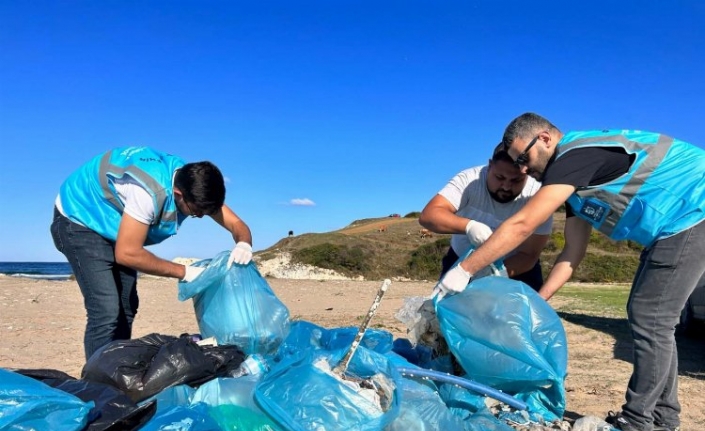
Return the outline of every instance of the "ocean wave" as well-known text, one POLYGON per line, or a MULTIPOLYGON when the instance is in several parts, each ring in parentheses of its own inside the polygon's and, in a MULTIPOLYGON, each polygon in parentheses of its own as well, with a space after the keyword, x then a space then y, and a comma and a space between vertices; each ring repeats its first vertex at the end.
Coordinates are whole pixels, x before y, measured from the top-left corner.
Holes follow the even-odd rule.
POLYGON ((70 279, 71 274, 47 274, 25 273, 14 273, 10 274, 0 273, 0 277, 6 277, 29 278, 33 279, 56 280, 61 281, 70 279))

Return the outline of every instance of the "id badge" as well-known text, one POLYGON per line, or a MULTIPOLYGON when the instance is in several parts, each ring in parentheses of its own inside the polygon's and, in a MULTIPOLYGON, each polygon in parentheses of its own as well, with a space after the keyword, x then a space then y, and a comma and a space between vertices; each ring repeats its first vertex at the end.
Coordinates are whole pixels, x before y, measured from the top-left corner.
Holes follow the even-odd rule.
POLYGON ((601 201, 591 198, 587 198, 589 199, 584 200, 580 209, 579 212, 583 217, 594 222, 598 226, 602 223, 608 214, 610 209, 609 205, 601 201))

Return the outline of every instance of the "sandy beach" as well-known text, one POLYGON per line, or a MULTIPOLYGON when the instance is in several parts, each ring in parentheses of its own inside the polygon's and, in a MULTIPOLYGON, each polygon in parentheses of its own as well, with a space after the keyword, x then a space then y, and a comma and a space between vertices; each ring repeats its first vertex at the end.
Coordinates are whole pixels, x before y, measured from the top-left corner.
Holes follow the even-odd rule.
MULTIPOLYGON (((0 367, 8 369, 31 368, 58 369, 78 378, 84 363, 82 341, 85 319, 80 292, 75 281, 52 281, 0 276, 0 325, 4 339, 0 346, 0 367)), ((573 419, 585 415, 603 416, 610 410, 620 410, 631 369, 630 358, 631 343, 623 319, 596 318, 561 313, 569 342, 569 374, 566 382, 567 400, 566 419, 573 419)), ((277 296, 288 306, 292 319, 306 320, 326 327, 357 326, 367 311, 381 283, 376 281, 267 279, 277 296)), ((199 332, 191 301, 178 302, 176 280, 143 277, 139 282, 140 308, 134 326, 133 338, 155 332, 170 335, 199 332)), ((679 391, 683 410, 681 430, 705 429, 705 340, 700 338, 679 343, 680 367, 679 391)), ((406 297, 427 294, 433 286, 431 282, 393 282, 370 326, 388 330, 398 337, 404 337, 406 328, 393 317, 406 297)), ((556 297, 550 303, 558 310, 562 299, 556 297)))

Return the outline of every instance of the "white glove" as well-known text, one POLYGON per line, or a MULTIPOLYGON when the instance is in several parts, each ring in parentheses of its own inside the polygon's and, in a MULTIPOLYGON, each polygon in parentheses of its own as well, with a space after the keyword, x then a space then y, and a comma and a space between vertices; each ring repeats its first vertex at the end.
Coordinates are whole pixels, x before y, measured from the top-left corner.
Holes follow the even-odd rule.
POLYGON ((186 267, 185 265, 185 274, 183 278, 182 279, 183 282, 190 282, 197 278, 205 269, 204 267, 199 267, 187 265, 186 267))
POLYGON ((468 239, 473 246, 478 247, 484 243, 493 233, 492 229, 488 226, 480 222, 474 220, 470 220, 466 226, 465 230, 468 239))
POLYGON ((464 291, 473 275, 465 271, 459 264, 448 271, 441 279, 434 290, 440 290, 443 295, 451 293, 458 293, 464 291))
POLYGON ((245 242, 241 241, 237 242, 231 253, 227 263, 227 268, 230 268, 233 263, 243 265, 247 265, 251 261, 252 257, 252 246, 245 242))

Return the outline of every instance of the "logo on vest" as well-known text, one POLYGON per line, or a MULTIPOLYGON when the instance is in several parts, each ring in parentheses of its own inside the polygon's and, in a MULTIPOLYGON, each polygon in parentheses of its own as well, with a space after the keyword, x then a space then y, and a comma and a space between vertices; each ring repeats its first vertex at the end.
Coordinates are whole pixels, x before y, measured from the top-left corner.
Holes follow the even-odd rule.
POLYGON ((580 214, 589 219, 595 222, 599 222, 603 220, 606 216, 608 212, 608 207, 603 203, 598 201, 592 200, 586 200, 580 210, 580 214))

